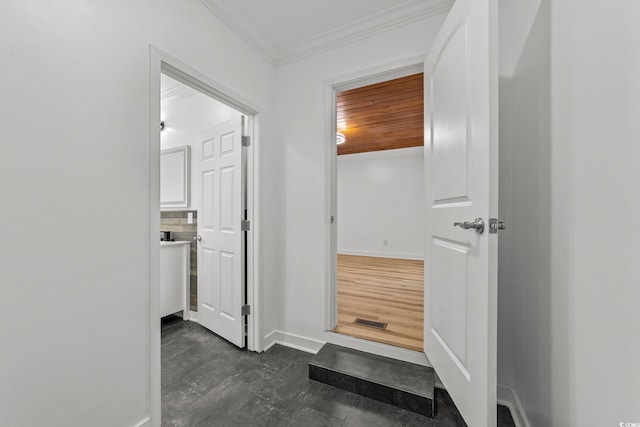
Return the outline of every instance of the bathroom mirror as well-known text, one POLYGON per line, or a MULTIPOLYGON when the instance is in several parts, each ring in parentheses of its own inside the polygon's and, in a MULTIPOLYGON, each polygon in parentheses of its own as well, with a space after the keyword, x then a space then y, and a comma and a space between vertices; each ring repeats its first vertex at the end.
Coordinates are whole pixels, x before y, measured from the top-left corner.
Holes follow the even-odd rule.
POLYGON ((161 182, 160 200, 162 210, 179 209, 189 208, 190 199, 190 146, 182 146, 180 147, 172 148, 161 150, 161 162, 160 166, 161 182))

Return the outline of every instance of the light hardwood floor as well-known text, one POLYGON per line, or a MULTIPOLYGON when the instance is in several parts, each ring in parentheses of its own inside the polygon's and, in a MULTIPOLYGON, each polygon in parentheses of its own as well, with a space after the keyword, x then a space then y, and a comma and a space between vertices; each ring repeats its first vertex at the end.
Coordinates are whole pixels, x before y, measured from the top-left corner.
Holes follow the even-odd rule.
POLYGON ((334 330, 335 332, 418 351, 423 351, 423 288, 424 266, 423 261, 347 255, 339 254, 338 259, 337 275, 338 281, 338 324, 334 330), (353 324, 356 318, 371 320, 389 324, 385 330, 353 324))

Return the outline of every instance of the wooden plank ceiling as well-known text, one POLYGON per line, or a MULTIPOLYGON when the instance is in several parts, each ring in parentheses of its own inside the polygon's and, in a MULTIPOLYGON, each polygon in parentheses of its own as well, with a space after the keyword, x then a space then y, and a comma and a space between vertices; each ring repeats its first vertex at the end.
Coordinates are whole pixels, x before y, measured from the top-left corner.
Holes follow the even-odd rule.
POLYGON ((337 97, 337 130, 346 136, 346 141, 337 147, 338 155, 420 146, 424 144, 424 106, 423 73, 413 75, 339 93, 337 97))

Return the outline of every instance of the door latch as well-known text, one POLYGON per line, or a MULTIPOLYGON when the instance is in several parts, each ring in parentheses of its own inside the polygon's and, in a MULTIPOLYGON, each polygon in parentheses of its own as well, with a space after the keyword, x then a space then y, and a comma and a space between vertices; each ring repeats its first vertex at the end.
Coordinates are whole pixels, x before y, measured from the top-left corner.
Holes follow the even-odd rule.
POLYGON ((502 230, 506 229, 506 224, 502 221, 500 221, 496 218, 490 218, 489 221, 489 230, 490 234, 495 234, 499 231, 497 230, 502 230))

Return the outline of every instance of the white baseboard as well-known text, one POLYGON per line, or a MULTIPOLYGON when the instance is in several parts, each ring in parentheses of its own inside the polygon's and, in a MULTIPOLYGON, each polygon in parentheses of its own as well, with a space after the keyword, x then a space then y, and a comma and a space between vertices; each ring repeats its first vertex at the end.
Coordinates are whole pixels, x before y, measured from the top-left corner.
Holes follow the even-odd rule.
MULTIPOLYGON (((515 425, 517 427, 530 427, 528 420, 515 391, 509 386, 498 384, 497 387, 497 403, 500 405, 505 406, 509 409, 515 425)), ((436 388, 446 389, 439 379, 436 374, 436 388)))
POLYGON ((194 322, 198 323, 197 314, 197 312, 190 310, 189 320, 194 322))
POLYGON ((150 417, 148 417, 144 419, 136 424, 134 424, 134 427, 148 427, 151 425, 151 421, 150 417))
POLYGON ((368 256, 372 257, 393 258, 400 259, 421 260, 425 259, 423 254, 414 254, 394 252, 363 251, 359 250, 350 250, 338 249, 337 252, 339 254, 349 255, 368 256))
POLYGON ((504 385, 498 384, 497 389, 497 399, 498 403, 509 408, 516 427, 530 427, 526 414, 516 393, 511 387, 504 385))
POLYGON ((292 348, 310 353, 315 354, 320 350, 325 343, 324 341, 317 340, 294 334, 288 333, 281 331, 275 330, 264 337, 263 344, 264 342, 264 351, 266 351, 274 345, 278 344, 292 348))
POLYGON ((341 346, 394 359, 425 366, 431 367, 430 362, 423 352, 414 351, 385 344, 366 340, 332 332, 327 332, 326 336, 327 342, 341 346))

